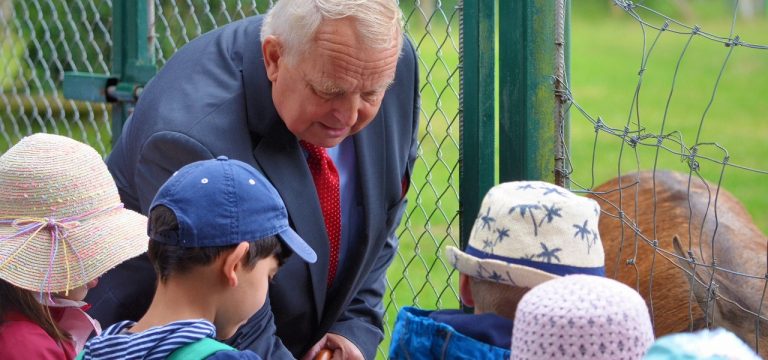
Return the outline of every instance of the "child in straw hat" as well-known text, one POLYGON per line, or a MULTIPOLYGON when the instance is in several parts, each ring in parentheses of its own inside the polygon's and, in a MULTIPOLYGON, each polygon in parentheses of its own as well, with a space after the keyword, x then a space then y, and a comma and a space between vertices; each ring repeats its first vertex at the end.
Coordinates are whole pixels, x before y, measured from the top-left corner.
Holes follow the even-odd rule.
POLYGON ((148 253, 158 277, 155 295, 147 312, 138 322, 124 321, 110 326, 101 335, 90 340, 81 356, 85 359, 260 359, 255 353, 248 351, 239 352, 213 339, 227 339, 265 303, 269 281, 274 277, 280 264, 292 253, 309 263, 317 261, 313 249, 290 228, 286 209, 278 193, 263 175, 247 164, 221 156, 216 159, 196 162, 183 167, 160 188, 150 207, 149 220, 150 243, 148 253))
POLYGON ((394 328, 390 350, 391 359, 508 359, 510 355, 510 339, 516 307, 523 295, 533 287, 547 280, 570 274, 585 274, 604 275, 604 253, 597 229, 600 210, 596 201, 578 196, 563 188, 547 183, 535 181, 506 182, 496 186, 486 194, 471 232, 468 245, 463 251, 449 245, 446 253, 450 264, 460 272, 459 294, 463 303, 474 308, 474 314, 466 314, 459 310, 426 311, 408 307, 401 310, 394 328))
POLYGON ((511 360, 583 359, 588 360, 640 360, 653 341, 653 332, 648 309, 644 300, 635 290, 617 281, 602 277, 583 275, 573 275, 545 282, 529 291, 518 304, 512 336, 511 360))
POLYGON ((72 359, 91 333, 100 331, 98 324, 85 314, 83 300, 89 288, 94 287, 100 275, 120 263, 147 250, 146 217, 123 208, 115 184, 99 154, 87 145, 65 137, 46 134, 36 134, 23 139, 0 157, 0 359, 72 359))

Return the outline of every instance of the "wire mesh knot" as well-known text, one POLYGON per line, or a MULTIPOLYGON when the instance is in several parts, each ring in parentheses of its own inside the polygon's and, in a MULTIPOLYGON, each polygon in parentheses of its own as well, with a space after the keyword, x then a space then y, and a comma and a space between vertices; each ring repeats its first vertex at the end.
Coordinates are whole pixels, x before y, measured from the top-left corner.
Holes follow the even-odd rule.
POLYGON ((633 9, 635 6, 633 2, 631 1, 618 0, 614 0, 614 4, 619 7, 625 10, 625 11, 629 11, 633 9))
POLYGON ((693 35, 697 34, 701 31, 701 27, 699 25, 695 25, 691 30, 691 34, 693 35))
POLYGON ((639 136, 633 136, 628 139, 628 145, 633 148, 635 148, 637 145, 639 141, 639 136))
POLYGON ((605 129, 606 127, 601 117, 598 117, 594 125, 595 133, 598 133, 601 129, 605 129))
POLYGON ((737 35, 732 39, 731 40, 724 43, 725 48, 726 47, 730 47, 732 46, 734 47, 742 44, 742 42, 740 40, 740 36, 737 35))

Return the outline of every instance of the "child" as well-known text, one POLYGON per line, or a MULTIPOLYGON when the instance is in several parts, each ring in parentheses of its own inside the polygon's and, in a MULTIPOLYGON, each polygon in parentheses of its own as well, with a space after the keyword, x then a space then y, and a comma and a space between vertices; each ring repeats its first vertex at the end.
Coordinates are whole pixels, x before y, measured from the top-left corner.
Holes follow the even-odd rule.
POLYGON ((474 308, 474 314, 466 314, 459 310, 428 311, 405 307, 401 310, 394 328, 390 351, 391 359, 508 359, 514 314, 519 300, 532 287, 547 280, 570 274, 585 274, 604 275, 604 253, 597 229, 600 208, 593 200, 578 196, 563 188, 547 183, 535 181, 503 183, 492 188, 486 195, 464 251, 448 246, 447 251, 448 260, 460 273, 459 294, 463 303, 474 308))
POLYGON ((37 134, 24 138, 0 157, 0 359, 72 359, 83 346, 91 333, 100 331, 98 324, 85 314, 83 299, 89 289, 96 285, 98 277, 118 264, 147 250, 146 217, 122 208, 115 184, 99 154, 90 146, 62 136, 43 134, 37 134))
POLYGON ((541 359, 640 360, 653 341, 653 332, 648 309, 643 299, 636 291, 621 283, 608 278, 584 275, 572 275, 546 282, 532 289, 519 303, 514 323, 512 338, 511 359, 541 359))
POLYGON ((239 352, 212 339, 226 339, 265 303, 269 282, 275 275, 280 264, 292 251, 309 263, 316 261, 316 254, 289 226, 287 212, 278 193, 260 173, 245 163, 223 157, 213 160, 201 161, 187 165, 174 174, 159 190, 150 207, 149 224, 150 243, 148 254, 158 276, 156 292, 148 311, 138 322, 125 321, 109 326, 102 335, 89 341, 83 354, 83 359, 163 359, 169 357, 183 359, 260 359, 255 353, 249 351, 239 352))
POLYGON ((692 333, 679 333, 666 335, 656 340, 651 346, 643 359, 648 360, 694 360, 698 359, 719 360, 757 360, 762 359, 753 350, 733 333, 723 328, 717 328, 713 330, 705 329, 692 333))

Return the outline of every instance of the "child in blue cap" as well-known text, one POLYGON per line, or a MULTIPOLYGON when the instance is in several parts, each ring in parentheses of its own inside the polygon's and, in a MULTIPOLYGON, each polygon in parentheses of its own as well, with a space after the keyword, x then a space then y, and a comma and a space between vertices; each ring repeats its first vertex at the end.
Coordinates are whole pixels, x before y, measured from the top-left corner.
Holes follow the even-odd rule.
POLYGON ((240 352, 215 340, 228 338, 265 303, 269 283, 286 257, 293 253, 310 263, 316 261, 316 253, 289 226, 287 213, 282 200, 274 188, 257 170, 242 162, 221 157, 214 160, 201 161, 187 165, 174 174, 159 190, 150 207, 148 231, 150 238, 148 254, 158 276, 156 292, 148 311, 138 322, 126 321, 116 323, 88 342, 80 356, 85 359, 122 359, 126 358, 157 359, 259 359, 258 355, 249 351, 240 352))

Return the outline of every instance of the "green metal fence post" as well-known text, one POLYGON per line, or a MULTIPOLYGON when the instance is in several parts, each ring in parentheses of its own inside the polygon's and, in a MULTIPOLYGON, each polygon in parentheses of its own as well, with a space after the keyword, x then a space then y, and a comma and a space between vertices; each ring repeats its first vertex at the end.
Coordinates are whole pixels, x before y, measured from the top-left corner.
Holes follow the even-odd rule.
POLYGON ((65 73, 63 89, 65 97, 77 100, 113 103, 112 110, 112 144, 119 138, 124 123, 132 111, 143 87, 156 73, 153 44, 154 4, 153 0, 113 0, 112 49, 111 75, 73 72, 65 73))
POLYGON ((554 151, 557 134, 555 125, 556 109, 553 82, 553 75, 555 71, 555 0, 499 1, 499 102, 499 163, 500 181, 525 180, 535 180, 554 181, 554 151))
POLYGON ((460 150, 460 239, 462 248, 466 247, 470 231, 484 195, 494 182, 494 74, 494 0, 470 0, 459 3, 462 8, 460 22, 461 85, 460 106, 461 125, 460 130, 461 143, 460 150))
POLYGON ((114 143, 121 133, 123 124, 132 111, 133 103, 129 100, 137 100, 142 86, 154 76, 156 70, 153 52, 151 25, 154 21, 153 2, 144 0, 113 0, 113 26, 112 33, 114 46, 112 56, 112 73, 121 81, 116 85, 115 94, 126 95, 130 97, 118 102, 112 107, 112 139, 114 143))

